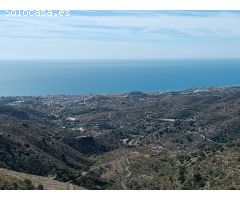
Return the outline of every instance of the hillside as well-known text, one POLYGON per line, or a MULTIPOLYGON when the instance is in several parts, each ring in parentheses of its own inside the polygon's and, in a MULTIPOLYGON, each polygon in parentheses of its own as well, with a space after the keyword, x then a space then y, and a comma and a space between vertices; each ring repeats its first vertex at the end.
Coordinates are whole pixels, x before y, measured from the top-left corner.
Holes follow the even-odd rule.
POLYGON ((66 183, 54 180, 53 181, 53 177, 45 177, 27 174, 1 168, 0 169, 0 188, 3 189, 31 189, 40 190, 44 189, 51 190, 78 190, 85 189, 78 186, 74 185, 70 183, 66 183))
POLYGON ((153 93, 132 92, 132 93, 108 95, 83 95, 69 96, 65 95, 40 97, 0 97, 0 167, 20 172, 41 176, 50 176, 59 181, 68 182, 89 189, 239 189, 240 153, 240 87, 221 87, 215 88, 191 89, 177 92, 153 93))

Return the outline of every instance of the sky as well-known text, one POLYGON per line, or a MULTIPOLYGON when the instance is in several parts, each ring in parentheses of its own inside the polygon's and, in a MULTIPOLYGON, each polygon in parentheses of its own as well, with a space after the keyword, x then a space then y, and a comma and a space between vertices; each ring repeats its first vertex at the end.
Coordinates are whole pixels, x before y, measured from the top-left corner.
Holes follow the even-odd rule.
POLYGON ((240 58, 240 11, 71 11, 71 16, 67 17, 7 17, 0 11, 0 59, 3 60, 38 60, 87 59, 164 59, 175 58, 179 59, 192 58, 240 58))

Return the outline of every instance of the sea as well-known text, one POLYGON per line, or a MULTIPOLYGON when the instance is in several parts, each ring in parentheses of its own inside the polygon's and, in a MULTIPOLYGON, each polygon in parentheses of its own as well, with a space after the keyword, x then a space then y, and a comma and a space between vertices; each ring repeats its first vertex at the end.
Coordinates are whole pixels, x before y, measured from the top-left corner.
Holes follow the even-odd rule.
POLYGON ((59 61, 51 60, 9 61, 0 61, 0 96, 30 96, 35 95, 39 96, 52 95, 68 95, 91 94, 102 94, 123 93, 135 91, 150 92, 157 92, 176 91, 194 88, 199 88, 225 86, 233 86, 240 85, 240 59, 163 59, 161 60, 71 60, 59 61))

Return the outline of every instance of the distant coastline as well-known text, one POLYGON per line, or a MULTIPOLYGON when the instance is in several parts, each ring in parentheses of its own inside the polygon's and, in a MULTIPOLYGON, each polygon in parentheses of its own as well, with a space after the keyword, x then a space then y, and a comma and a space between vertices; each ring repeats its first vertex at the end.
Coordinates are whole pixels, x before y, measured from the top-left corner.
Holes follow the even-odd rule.
MULTIPOLYGON (((61 97, 68 96, 83 96, 87 97, 102 96, 114 96, 133 95, 147 95, 170 94, 183 94, 200 93, 214 91, 223 91, 227 89, 231 90, 236 89, 240 89, 240 85, 233 85, 231 86, 222 86, 210 87, 194 88, 190 88, 182 90, 162 91, 142 92, 144 91, 132 91, 120 93, 95 93, 75 94, 57 94, 37 95, 21 95, 11 96, 13 95, 7 96, 1 96, 0 94, 0 100, 1 98, 5 98, 26 97, 58 97, 63 96, 61 97)), ((21 101, 17 103, 22 103, 21 101)))

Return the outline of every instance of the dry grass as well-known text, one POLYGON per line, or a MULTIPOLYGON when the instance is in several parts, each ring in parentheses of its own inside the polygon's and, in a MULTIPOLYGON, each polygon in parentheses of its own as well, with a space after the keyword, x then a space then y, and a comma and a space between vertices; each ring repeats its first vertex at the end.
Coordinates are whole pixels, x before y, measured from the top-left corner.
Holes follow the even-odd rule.
POLYGON ((31 180, 34 186, 43 185, 43 188, 47 190, 80 190, 84 189, 84 188, 74 185, 70 183, 66 183, 54 180, 53 181, 53 177, 45 177, 39 176, 23 173, 18 172, 1 168, 0 169, 0 177, 6 180, 16 182, 21 181, 26 179, 31 180))

